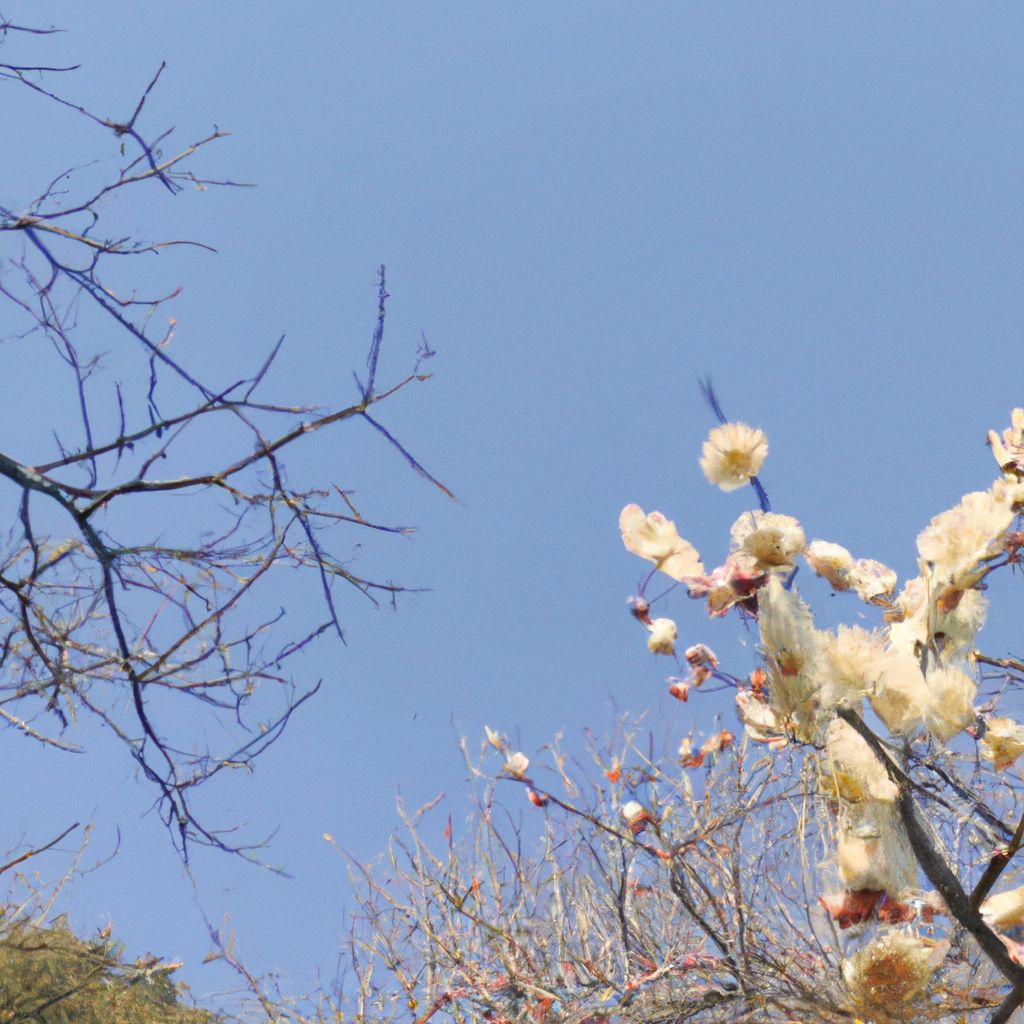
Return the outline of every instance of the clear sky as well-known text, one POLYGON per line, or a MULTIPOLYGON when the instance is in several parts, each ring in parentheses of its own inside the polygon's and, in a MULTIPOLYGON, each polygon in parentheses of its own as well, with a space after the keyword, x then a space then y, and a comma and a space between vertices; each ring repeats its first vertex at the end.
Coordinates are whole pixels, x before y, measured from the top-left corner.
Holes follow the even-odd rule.
MULTIPOLYGON (((255 771, 210 795, 209 814, 277 833, 267 856, 296 876, 286 881, 223 856, 196 857, 201 906, 214 922, 229 914, 248 963, 306 986, 317 964, 332 972, 348 899, 345 866, 322 833, 364 860, 384 849, 396 824, 395 791, 414 807, 443 791, 456 825, 468 808, 458 737, 478 743, 485 722, 512 734, 531 757, 559 730, 578 749, 584 725, 604 732, 620 712, 647 710, 675 736, 710 725, 714 702, 675 703, 624 604, 641 571, 618 541, 617 512, 628 501, 664 511, 715 565, 750 492, 721 495, 702 480, 696 457, 713 418, 698 396, 697 377, 712 376, 728 414, 765 428, 772 447, 763 476, 776 510, 798 515, 808 533, 915 573, 913 538, 930 517, 994 476, 984 437, 1024 400, 1021 366, 1024 10, 1017 4, 456 3, 22 2, 7 0, 4 17, 66 27, 64 36, 6 42, 1 59, 83 64, 64 92, 102 114, 126 117, 161 59, 169 66, 146 107, 144 126, 191 142, 215 124, 234 133, 200 158, 203 173, 257 183, 257 189, 136 197, 119 212, 131 231, 203 239, 219 253, 162 256, 145 279, 178 287, 176 354, 220 381, 253 367, 282 332, 289 338, 274 393, 293 402, 348 403, 374 322, 376 266, 387 264, 391 297, 382 374, 395 380, 412 366, 422 331, 436 351, 433 380, 391 404, 381 418, 460 499, 453 504, 418 478, 372 433, 349 430, 311 445, 294 472, 357 490, 366 514, 420 527, 415 537, 366 547, 360 564, 429 590, 379 612, 345 595, 348 646, 326 640, 294 669, 324 689, 255 771)), ((129 948, 187 959, 184 975, 201 995, 227 984, 219 968, 198 965, 208 945, 192 894, 127 757, 98 734, 74 765, 10 732, 0 747, 4 844, 44 841, 78 818, 96 822, 91 857, 121 845, 116 860, 72 886, 65 907, 85 932, 112 921, 129 948)), ((71 161, 118 162, 114 144, 6 86, 0 91, 5 131, 0 201, 17 209, 71 161)), ((681 597, 669 606, 685 642, 707 641, 737 674, 752 667, 733 621, 709 624, 681 597)), ((20 392, 0 407, 4 449, 31 461, 40 416, 20 392)), ((0 381, 40 385, 30 347, 3 343, 0 381)), ((997 654, 1020 640, 994 623, 983 636, 997 654)), ((308 590, 280 595, 299 614, 308 590)))

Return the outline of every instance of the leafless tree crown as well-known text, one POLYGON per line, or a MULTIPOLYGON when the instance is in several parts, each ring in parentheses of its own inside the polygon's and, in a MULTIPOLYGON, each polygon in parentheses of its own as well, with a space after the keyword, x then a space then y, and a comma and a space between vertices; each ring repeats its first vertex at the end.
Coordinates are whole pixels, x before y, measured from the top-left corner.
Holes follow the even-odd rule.
MULTIPOLYGON (((0 64, 0 84, 11 101, 34 94, 48 116, 81 118, 108 146, 105 180, 72 153, 34 195, 0 196, 0 292, 6 308, 0 358, 13 362, 18 344, 33 344, 32 372, 46 378, 54 401, 75 410, 58 435, 45 413, 19 430, 19 451, 0 451, 10 518, 0 549, 0 718, 25 736, 73 755, 80 752, 72 722, 92 715, 122 742, 156 792, 161 813, 182 855, 196 842, 251 855, 251 846, 199 818, 193 809, 193 790, 223 772, 244 768, 280 736, 291 716, 319 687, 294 681, 288 663, 322 634, 343 639, 339 583, 372 601, 393 601, 402 586, 360 574, 350 561, 353 531, 411 532, 364 517, 342 485, 326 477, 313 488, 291 485, 286 458, 310 435, 360 422, 369 426, 415 471, 448 494, 378 418, 377 407, 426 377, 421 364, 433 354, 424 340, 408 375, 385 386, 377 377, 388 295, 384 267, 380 267, 376 319, 365 365, 351 404, 325 409, 267 399, 282 340, 269 342, 248 371, 228 381, 208 380, 174 341, 175 324, 155 315, 177 291, 142 296, 128 281, 135 262, 196 242, 126 236, 117 228, 119 210, 144 211, 152 194, 239 186, 199 170, 226 132, 216 129, 185 145, 174 145, 172 132, 147 127, 147 105, 165 69, 161 64, 130 108, 105 117, 74 97, 75 68, 18 60, 0 64), (290 568, 318 582, 320 617, 282 624, 286 611, 275 604, 276 581, 290 568), (204 749, 197 717, 176 710, 186 700, 234 737, 226 749, 204 749), (105 372, 105 353, 117 349, 116 366, 129 366, 127 381, 105 372)), ((51 31, 5 22, 0 29, 4 51, 37 50, 51 31)))

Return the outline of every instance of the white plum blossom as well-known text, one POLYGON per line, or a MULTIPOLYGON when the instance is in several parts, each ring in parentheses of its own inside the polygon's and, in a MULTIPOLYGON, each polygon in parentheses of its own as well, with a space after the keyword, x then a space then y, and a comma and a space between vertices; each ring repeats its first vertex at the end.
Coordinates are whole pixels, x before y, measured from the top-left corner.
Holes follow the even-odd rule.
MULTIPOLYGON (((882 751, 890 748, 901 765, 912 750, 928 758, 941 757, 951 772, 971 738, 982 758, 1000 772, 1024 756, 1024 726, 1010 718, 977 716, 997 709, 999 693, 976 709, 975 642, 987 616, 986 577, 996 569, 1024 565, 1024 532, 1014 525, 1024 510, 1024 408, 1016 408, 1008 430, 987 439, 1002 474, 987 490, 967 494, 952 508, 934 517, 917 538, 918 576, 905 581, 897 597, 897 574, 884 562, 854 556, 844 546, 816 538, 809 545, 801 523, 791 516, 770 512, 764 488, 757 486, 763 509, 744 512, 732 524, 725 563, 707 572, 694 549, 663 516, 628 505, 619 522, 625 546, 686 586, 691 598, 706 598, 708 615, 719 618, 734 606, 758 626, 760 663, 741 684, 700 644, 686 650, 689 677, 669 676, 670 692, 684 702, 709 675, 737 686, 736 711, 748 738, 774 749, 801 743, 816 770, 803 777, 833 816, 819 818, 816 837, 833 836, 835 845, 823 864, 843 885, 820 902, 842 930, 874 920, 883 927, 871 938, 839 947, 858 950, 843 961, 843 974, 860 1017, 905 1018, 903 1003, 924 993, 950 946, 916 934, 915 920, 929 922, 937 907, 921 895, 919 867, 903 823, 901 792, 906 777, 889 766, 882 751), (793 583, 799 555, 838 592, 852 592, 869 606, 858 614, 865 623, 821 631, 793 583), (935 750, 966 733, 948 752, 935 750), (868 741, 877 733, 885 747, 868 741)), ((738 489, 758 476, 769 449, 764 432, 735 421, 710 430, 699 461, 706 478, 726 492, 738 489)), ((995 929, 1024 926, 1023 887, 987 897, 980 910, 995 929)), ((733 734, 724 728, 699 745, 695 729, 679 743, 681 767, 693 770, 734 742, 733 734)), ((651 619, 642 593, 633 613, 648 629, 648 647, 653 653, 676 656, 677 626, 670 618, 651 619)), ((635 834, 656 821, 639 801, 631 800, 620 811, 635 834)), ((1011 959, 1024 966, 1024 944, 1002 935, 1011 959)), ((975 748, 964 762, 977 772, 975 748)))
POLYGON ((865 603, 887 604, 896 587, 898 577, 896 572, 882 563, 872 559, 857 559, 850 570, 848 578, 850 587, 865 603))
POLYGON ((621 810, 623 817, 628 821, 633 819, 644 813, 644 808, 642 804, 634 799, 623 804, 621 810))
POLYGON ((929 691, 917 657, 901 650, 888 648, 875 666, 874 685, 869 697, 872 708, 892 734, 908 735, 922 729, 929 704, 929 691))
POLYGON ((507 753, 508 749, 508 742, 502 735, 485 724, 484 728, 486 739, 489 745, 501 753, 507 753))
POLYGON ((840 625, 835 634, 824 634, 822 645, 824 657, 821 664, 822 703, 830 707, 841 706, 859 709, 863 698, 871 691, 880 660, 884 656, 885 648, 884 639, 880 634, 867 631, 861 627, 840 625))
POLYGON ((519 779, 525 779, 529 766, 529 760, 527 756, 521 752, 513 752, 507 758, 504 767, 506 772, 513 777, 519 779))
POLYGON ((1014 889, 991 895, 984 900, 979 908, 982 916, 990 927, 996 930, 1001 931, 1024 923, 1024 887, 1019 887, 1014 889))
POLYGON ((646 514, 637 504, 629 504, 621 510, 619 522, 623 542, 627 550, 654 564, 656 568, 679 582, 687 576, 704 574, 704 567, 696 550, 690 543, 679 536, 675 524, 656 511, 646 514))
POLYGON ((891 645, 872 654, 865 647, 862 655, 863 677, 868 686, 867 695, 873 709, 893 735, 911 735, 925 727, 939 742, 946 742, 972 724, 975 718, 973 703, 977 688, 976 683, 958 667, 948 664, 932 663, 926 674, 922 672, 920 657, 903 647, 891 645))
POLYGON ((768 444, 765 434, 760 430, 739 422, 730 422, 711 430, 707 439, 703 444, 700 465, 707 479, 725 491, 736 490, 749 482, 759 471, 768 453, 768 444))
POLYGON ((894 803, 889 800, 869 800, 853 803, 842 801, 836 859, 836 865, 845 887, 852 890, 883 890, 897 896, 915 888, 917 881, 917 865, 894 803))
POLYGON ((988 432, 988 442, 992 450, 993 455, 1002 471, 1008 479, 1024 479, 1024 408, 1017 407, 1011 411, 1011 427, 1003 432, 1001 436, 994 430, 988 432))
POLYGON ((925 713, 925 724, 933 736, 941 742, 947 741, 974 723, 976 716, 973 706, 973 701, 977 691, 977 685, 966 673, 951 665, 930 667, 925 676, 929 697, 925 713))
POLYGON ((838 544, 815 538, 804 551, 804 558, 816 574, 828 580, 834 590, 841 592, 849 589, 848 575, 854 564, 853 555, 845 548, 838 544))
POLYGON ((869 800, 878 800, 891 803, 897 799, 899 791, 895 783, 891 780, 885 767, 863 738, 848 724, 840 718, 834 718, 828 727, 826 741, 826 753, 822 768, 823 781, 828 789, 843 800, 853 803, 869 800))
POLYGON ((880 562, 870 559, 854 559, 850 552, 841 545, 815 538, 804 552, 804 557, 814 572, 827 580, 836 592, 852 590, 866 603, 887 603, 896 586, 897 576, 895 572, 880 562))
POLYGON ((732 548, 748 554, 756 561, 758 569, 767 570, 780 568, 789 570, 793 568, 796 558, 806 547, 806 539, 799 522, 791 516, 755 510, 743 514, 736 520, 731 530, 732 548))
POLYGON ((736 695, 737 712, 747 735, 753 741, 766 744, 772 749, 780 749, 789 743, 784 724, 766 699, 750 690, 742 689, 736 695))
POLYGON ((933 568, 933 576, 938 584, 963 591, 975 585, 984 575, 987 562, 995 558, 1005 550, 1007 533, 1015 518, 1016 491, 995 487, 989 491, 974 492, 964 495, 958 505, 934 518, 918 537, 917 544, 920 557, 933 568))
POLYGON ((984 734, 980 742, 982 756, 987 760, 992 761, 996 770, 1001 771, 1013 764, 1024 752, 1024 727, 1009 717, 993 717, 986 721, 984 734))
POLYGON ((650 622, 647 644, 649 650, 654 654, 675 656, 675 642, 677 638, 677 627, 675 622, 668 618, 656 618, 650 622))
POLYGON ((947 591, 945 600, 938 600, 940 596, 931 592, 928 578, 919 576, 907 581, 888 616, 891 620, 888 632, 890 646, 914 654, 924 648, 932 648, 944 662, 966 659, 973 648, 977 634, 985 622, 988 602, 985 596, 976 589, 947 591))
POLYGON ((647 824, 653 820, 650 814, 640 802, 635 800, 630 800, 621 806, 621 813, 631 831, 636 834, 644 830, 647 824))
POLYGON ((821 725, 821 707, 819 677, 819 665, 822 655, 823 635, 815 628, 809 608, 800 598, 796 588, 785 589, 778 576, 772 574, 767 585, 758 592, 760 633, 766 662, 772 706, 781 719, 791 725, 799 739, 810 740, 821 725))

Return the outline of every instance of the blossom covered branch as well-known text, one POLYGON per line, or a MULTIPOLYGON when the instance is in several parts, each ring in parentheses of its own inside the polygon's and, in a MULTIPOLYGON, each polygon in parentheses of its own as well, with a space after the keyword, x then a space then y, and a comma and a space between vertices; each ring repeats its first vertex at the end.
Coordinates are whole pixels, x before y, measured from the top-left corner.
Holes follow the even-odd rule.
MULTIPOLYGON (((1024 887, 988 895, 1024 839, 1024 823, 1008 830, 992 813, 978 790, 978 765, 990 761, 993 780, 1015 802, 1016 784, 1004 774, 1024 752, 1024 725, 995 713, 999 695, 979 706, 979 662, 1015 669, 1017 660, 988 658, 975 650, 976 637, 987 616, 986 580, 994 571, 1019 565, 1024 535, 1016 528, 1024 503, 1024 409, 1014 409, 1009 429, 988 436, 1000 473, 988 490, 966 494, 955 507, 935 517, 917 538, 919 573, 897 590, 897 575, 879 561, 855 557, 838 543, 807 539, 797 519, 757 509, 742 514, 731 527, 729 555, 720 567, 707 572, 696 549, 665 516, 628 504, 619 517, 624 546, 683 586, 691 598, 704 598, 709 615, 720 618, 732 609, 758 623, 763 666, 737 687, 737 710, 748 738, 777 750, 793 743, 817 763, 817 793, 833 811, 832 852, 822 870, 837 875, 843 891, 820 897, 821 904, 842 930, 852 929, 842 971, 853 1005, 875 1010, 898 1003, 920 1013, 922 999, 948 960, 956 932, 934 938, 936 914, 951 915, 1013 987, 991 1020, 1004 1020, 1024 999, 1024 950, 1013 930, 1024 921, 1024 887), (833 631, 819 629, 793 581, 799 557, 836 592, 850 592, 880 612, 880 626, 842 625, 833 631), (965 834, 976 842, 1000 842, 970 897, 965 891, 972 869, 959 864, 962 880, 950 865, 946 845, 959 843, 965 834), (958 801, 966 797, 973 807, 956 807, 921 776, 925 771, 940 776, 958 801), (865 703, 887 739, 881 740, 863 718, 865 703), (920 889, 919 871, 939 892, 930 894, 920 889), (969 782, 956 778, 963 765, 973 763, 969 782)), ((754 481, 768 448, 759 430, 727 422, 711 432, 700 461, 709 481, 728 491, 754 481)), ((655 617, 642 589, 629 603, 649 631, 648 649, 674 658, 678 626, 671 617, 655 617)), ((680 697, 675 676, 670 676, 670 692, 680 697)))

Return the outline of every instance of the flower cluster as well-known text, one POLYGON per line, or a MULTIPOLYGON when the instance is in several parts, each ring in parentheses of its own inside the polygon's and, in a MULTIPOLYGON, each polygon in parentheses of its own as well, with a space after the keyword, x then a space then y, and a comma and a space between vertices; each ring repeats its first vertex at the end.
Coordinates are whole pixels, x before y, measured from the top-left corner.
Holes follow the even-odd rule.
MULTIPOLYGON (((1010 429, 987 437, 1001 474, 987 490, 966 494, 954 507, 932 519, 917 538, 918 574, 898 587, 897 574, 878 560, 854 557, 843 545, 822 539, 810 540, 796 518, 770 512, 757 478, 769 449, 764 433, 740 423, 727 423, 710 432, 699 462, 709 481, 727 492, 752 482, 763 507, 740 514, 730 529, 728 552, 720 565, 707 571, 697 551, 663 515, 628 504, 619 520, 625 545, 683 586, 690 597, 705 600, 708 615, 721 618, 732 610, 757 621, 763 664, 738 691, 735 704, 747 738, 776 750, 796 741, 818 750, 820 792, 833 806, 834 849, 826 865, 837 874, 843 890, 820 899, 823 907, 843 929, 877 919, 883 930, 844 961, 848 990, 861 1002, 882 1007, 898 1004, 920 995, 943 962, 949 945, 896 927, 947 909, 938 896, 920 896, 917 863, 897 806, 906 779, 898 752, 890 755, 865 722, 868 710, 886 727, 894 753, 918 743, 937 754, 964 733, 977 741, 979 755, 1003 772, 1024 753, 1024 725, 991 713, 995 704, 976 709, 975 637, 986 619, 985 579, 999 567, 1018 564, 1024 533, 1013 531, 1024 506, 1024 409, 1013 410, 1010 429), (821 630, 793 581, 800 558, 837 593, 851 592, 880 617, 873 629, 859 624, 821 630)), ((1023 888, 990 896, 981 909, 986 920, 997 930, 1024 923, 1023 888)), ((631 602, 642 607, 651 652, 675 658, 679 627, 671 618, 652 618, 643 592, 631 602)), ((686 701, 691 682, 671 675, 672 694, 686 701)), ((1024 946, 1002 936, 1012 958, 1024 960, 1024 946)), ((701 760, 687 749, 683 764, 701 760)))
MULTIPOLYGON (((1011 528, 1024 503, 1024 483, 1013 474, 1024 424, 1024 412, 1014 410, 1013 429, 991 442, 1004 475, 987 491, 968 494, 954 508, 934 518, 918 537, 920 575, 907 581, 897 596, 897 574, 877 560, 853 557, 844 546, 817 538, 808 544, 801 524, 794 517, 758 510, 743 512, 731 527, 729 552, 721 565, 707 572, 695 546, 680 536, 674 523, 657 511, 646 514, 636 505, 626 505, 619 520, 625 546, 683 585, 691 597, 705 599, 710 616, 724 616, 734 607, 758 619, 768 684, 766 693, 741 693, 740 712, 752 738, 763 740, 784 735, 819 743, 838 707, 860 711, 865 699, 892 734, 912 736, 925 731, 939 742, 947 742, 975 722, 973 703, 976 690, 969 658, 975 636, 985 620, 985 599, 979 589, 988 573, 1006 556, 1012 537, 1011 528), (885 608, 885 621, 877 631, 841 626, 834 632, 816 629, 811 611, 791 581, 799 557, 838 592, 851 591, 864 602, 885 608)), ((763 433, 738 422, 713 429, 702 453, 701 465, 712 482, 749 481, 761 468, 768 448, 763 433)), ((679 628, 671 618, 651 618, 643 601, 650 651, 674 657, 679 628)), ((1000 729, 1016 728, 999 724, 989 743, 997 742, 1000 729)))

